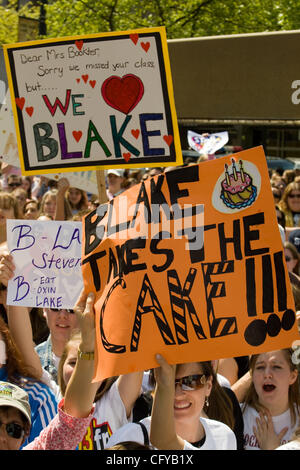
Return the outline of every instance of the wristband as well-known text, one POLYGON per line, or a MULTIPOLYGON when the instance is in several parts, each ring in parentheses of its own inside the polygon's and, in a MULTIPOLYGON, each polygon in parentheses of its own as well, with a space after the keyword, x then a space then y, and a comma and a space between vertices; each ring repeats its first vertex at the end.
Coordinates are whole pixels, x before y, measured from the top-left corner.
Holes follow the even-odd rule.
POLYGON ((78 358, 84 360, 94 360, 94 352, 82 352, 79 347, 78 352, 78 358))

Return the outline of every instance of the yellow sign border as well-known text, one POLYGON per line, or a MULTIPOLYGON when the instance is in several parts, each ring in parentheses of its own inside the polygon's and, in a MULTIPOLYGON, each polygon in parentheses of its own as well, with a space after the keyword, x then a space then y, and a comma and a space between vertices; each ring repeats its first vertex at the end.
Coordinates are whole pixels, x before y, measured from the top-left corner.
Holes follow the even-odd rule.
MULTIPOLYGON (((182 165, 183 161, 181 147, 175 103, 168 47, 165 27, 159 27, 143 28, 131 30, 109 32, 83 35, 78 35, 23 42, 3 45, 4 56, 7 75, 9 88, 11 95, 12 108, 16 130, 18 149, 20 160, 21 171, 23 175, 29 175, 59 173, 79 171, 87 171, 111 169, 111 165, 90 166, 70 167, 66 168, 62 167, 48 168, 44 169, 40 168, 35 170, 25 170, 18 115, 11 71, 8 54, 8 50, 35 45, 41 45, 54 42, 57 43, 73 40, 79 40, 137 34, 159 33, 161 38, 162 53, 165 70, 166 83, 170 109, 170 113, 173 129, 173 138, 176 160, 172 162, 147 162, 147 167, 151 168, 159 166, 164 167, 182 165)), ((122 163, 122 168, 139 168, 144 164, 134 163, 122 163)))

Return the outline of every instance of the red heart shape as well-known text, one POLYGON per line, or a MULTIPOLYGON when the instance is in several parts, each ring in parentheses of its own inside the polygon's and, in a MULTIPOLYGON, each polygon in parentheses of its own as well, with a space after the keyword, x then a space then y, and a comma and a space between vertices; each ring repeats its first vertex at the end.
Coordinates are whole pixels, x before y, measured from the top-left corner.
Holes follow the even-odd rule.
POLYGON ((80 50, 82 49, 83 45, 83 40, 76 40, 75 43, 76 47, 80 50))
POLYGON ((112 76, 105 80, 102 85, 101 90, 103 98, 108 105, 115 109, 127 114, 138 104, 142 97, 144 93, 144 87, 143 83, 140 78, 132 74, 129 74, 122 77, 112 76))
POLYGON ((15 100, 18 107, 22 110, 24 106, 25 102, 25 98, 23 97, 19 98, 16 98, 15 100))
POLYGON ((89 82, 92 88, 94 88, 96 83, 96 80, 90 80, 89 82))
POLYGON ((126 162, 128 162, 130 160, 131 156, 131 154, 129 153, 123 153, 123 157, 126 162))
POLYGON ((136 139, 138 138, 140 133, 139 129, 133 129, 132 131, 131 129, 131 133, 136 139))
POLYGON ((78 143, 81 138, 82 136, 82 131, 73 131, 72 134, 74 138, 78 143))
POLYGON ((137 44, 139 36, 138 34, 130 34, 130 38, 136 46, 136 44, 137 44))
POLYGON ((163 137, 164 141, 166 142, 169 147, 173 141, 173 136, 171 135, 166 135, 164 136, 163 137))
POLYGON ((149 42, 143 43, 145 42, 141 42, 141 47, 146 51, 144 52, 148 52, 149 48, 150 48, 150 44, 149 42))
POLYGON ((86 75, 82 75, 82 78, 85 83, 87 83, 88 77, 90 76, 86 75))
POLYGON ((80 82, 80 78, 78 78, 76 80, 78 84, 80 82))
POLYGON ((25 109, 28 115, 31 117, 33 113, 34 109, 33 107, 26 107, 25 109))

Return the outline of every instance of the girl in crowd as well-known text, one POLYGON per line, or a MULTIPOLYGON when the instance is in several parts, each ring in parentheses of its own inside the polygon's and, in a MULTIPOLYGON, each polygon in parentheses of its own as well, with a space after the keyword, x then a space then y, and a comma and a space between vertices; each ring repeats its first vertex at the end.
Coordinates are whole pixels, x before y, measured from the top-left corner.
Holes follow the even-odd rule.
POLYGON ((250 358, 250 368, 251 382, 249 387, 242 407, 244 419, 244 438, 246 450, 256 450, 260 449, 269 450, 274 449, 290 441, 296 429, 299 425, 300 399, 299 385, 297 367, 292 361, 292 355, 294 351, 291 349, 284 349, 255 355, 250 358))
POLYGON ((20 187, 18 188, 16 188, 11 194, 17 199, 19 206, 19 211, 22 213, 20 214, 24 214, 24 207, 26 203, 27 198, 27 194, 25 190, 20 187))
POLYGON ((296 247, 291 243, 286 241, 285 243, 284 241, 284 252, 286 264, 289 272, 293 272, 295 274, 299 276, 299 270, 300 256, 296 247))
POLYGON ((53 393, 50 388, 39 380, 33 369, 26 365, 21 354, 16 345, 6 324, 2 318, 0 318, 0 380, 16 384, 27 392, 29 396, 29 401, 31 409, 31 430, 27 440, 23 443, 25 445, 32 441, 35 437, 39 435, 43 428, 45 428, 56 414, 57 410, 57 402, 53 393))
POLYGON ((0 252, 7 250, 7 243, 6 220, 9 219, 22 219, 23 217, 21 210, 20 212, 18 201, 12 194, 4 192, 0 192, 0 252))
POLYGON ((144 419, 137 423, 131 423, 127 424, 115 432, 107 443, 109 448, 121 442, 128 441, 134 441, 145 445, 144 431, 150 436, 150 446, 162 450, 235 450, 237 446, 235 434, 225 422, 232 423, 233 417, 227 399, 217 381, 211 362, 195 362, 170 366, 164 358, 158 355, 156 359, 160 366, 155 371, 156 386, 151 416, 144 419), (210 415, 217 418, 207 418, 208 407, 212 409, 210 415))
POLYGON ((66 192, 66 196, 65 196, 71 208, 72 214, 73 215, 77 214, 80 211, 86 210, 88 207, 88 198, 86 192, 80 189, 72 187, 69 187, 67 191, 66 192))
POLYGON ((293 182, 288 184, 284 191, 281 199, 278 205, 283 212, 285 216, 285 224, 287 232, 289 232, 294 228, 299 226, 300 216, 300 182, 293 182))
POLYGON ((24 209, 24 219, 31 220, 35 220, 38 218, 39 214, 39 203, 38 201, 33 199, 29 199, 25 204, 24 209))
POLYGON ((22 182, 21 186, 26 192, 26 199, 29 200, 32 198, 31 190, 32 188, 32 180, 31 176, 22 176, 22 182))
POLYGON ((59 189, 55 188, 50 190, 49 190, 43 195, 40 206, 40 211, 39 215, 38 220, 69 220, 72 216, 72 212, 70 207, 66 200, 63 199, 63 215, 58 214, 57 205, 57 200, 60 195, 59 189))

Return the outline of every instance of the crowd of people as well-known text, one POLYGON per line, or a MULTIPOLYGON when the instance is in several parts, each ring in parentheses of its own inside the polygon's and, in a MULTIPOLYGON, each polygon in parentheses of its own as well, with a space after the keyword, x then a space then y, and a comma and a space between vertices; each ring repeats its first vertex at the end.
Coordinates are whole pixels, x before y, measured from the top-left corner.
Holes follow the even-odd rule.
MULTIPOLYGON (((151 370, 136 372, 106 379, 101 382, 93 382, 95 345, 94 296, 82 293, 73 309, 38 309, 6 304, 6 291, 8 282, 14 275, 14 261, 7 248, 6 219, 55 220, 78 220, 99 205, 98 195, 70 186, 67 176, 56 181, 42 176, 30 177, 21 176, 17 169, 3 165, 2 169, 0 195, 0 450, 155 450, 300 450, 300 385, 294 349, 277 350, 255 355, 171 365, 160 354, 156 355, 157 367, 151 370)), ((270 171, 270 179, 278 222, 281 230, 286 262, 292 284, 296 308, 300 311, 299 297, 300 287, 300 176, 294 171, 270 171)), ((171 167, 131 170, 111 169, 106 172, 107 199, 110 200, 134 185, 164 171, 172 171, 171 167)))

